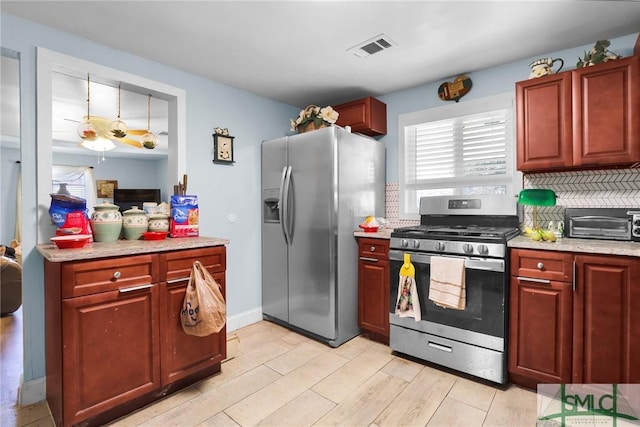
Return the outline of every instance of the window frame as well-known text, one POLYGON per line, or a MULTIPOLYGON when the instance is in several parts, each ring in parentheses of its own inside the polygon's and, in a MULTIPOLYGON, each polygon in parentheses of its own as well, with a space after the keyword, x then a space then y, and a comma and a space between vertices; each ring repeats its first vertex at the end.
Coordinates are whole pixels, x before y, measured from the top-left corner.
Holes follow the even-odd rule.
MULTIPOLYGON (((466 181, 463 177, 436 179, 431 180, 429 184, 413 185, 409 189, 406 181, 405 165, 406 155, 405 136, 406 128, 426 123, 448 120, 478 114, 489 111, 508 109, 510 114, 511 141, 507 141, 506 151, 506 175, 484 176, 483 181, 494 182, 506 185, 506 193, 515 195, 522 188, 522 174, 516 170, 516 141, 515 118, 515 93, 503 93, 475 100, 422 110, 399 115, 398 120, 399 197, 399 220, 419 220, 420 216, 418 211, 413 212, 407 209, 408 203, 413 201, 418 196, 410 197, 409 192, 431 189, 446 188, 438 185, 455 183, 457 186, 466 181)), ((473 183, 470 179, 469 184, 473 183)))

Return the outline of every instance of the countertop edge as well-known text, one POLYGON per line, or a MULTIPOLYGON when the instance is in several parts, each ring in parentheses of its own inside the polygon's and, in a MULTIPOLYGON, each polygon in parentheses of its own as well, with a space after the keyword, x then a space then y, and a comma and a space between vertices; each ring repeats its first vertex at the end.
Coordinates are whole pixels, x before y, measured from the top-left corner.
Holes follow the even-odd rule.
POLYGON ((70 249, 59 249, 53 244, 40 244, 36 245, 36 250, 47 260, 51 262, 62 262, 103 258, 127 255, 134 255, 168 251, 226 245, 230 243, 230 240, 224 238, 206 237, 203 236, 199 237, 168 238, 163 240, 120 240, 113 242, 95 242, 89 243, 82 248, 70 249))
POLYGON ((390 234, 395 230, 393 229, 383 229, 376 232, 374 232, 354 231, 354 237, 376 238, 379 239, 389 239, 391 238, 390 234))
POLYGON ((563 238, 559 239, 555 242, 535 241, 525 236, 518 236, 508 241, 507 246, 511 248, 529 249, 578 253, 624 256, 640 257, 640 242, 628 242, 607 240, 589 239, 563 238))

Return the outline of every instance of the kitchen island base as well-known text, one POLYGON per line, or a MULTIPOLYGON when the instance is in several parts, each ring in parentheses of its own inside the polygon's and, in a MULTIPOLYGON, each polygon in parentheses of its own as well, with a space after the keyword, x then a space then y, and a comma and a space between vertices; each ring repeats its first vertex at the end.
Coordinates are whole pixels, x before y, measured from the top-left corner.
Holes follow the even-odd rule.
POLYGON ((119 256, 100 257, 100 243, 94 243, 96 257, 58 260, 62 256, 72 257, 72 253, 51 252, 46 246, 39 250, 45 257, 45 325, 47 401, 56 426, 101 425, 220 371, 222 362, 226 357, 226 328, 215 334, 205 337, 187 336, 182 330, 179 313, 193 262, 198 259, 209 271, 225 293, 226 250, 223 242, 217 246, 198 246, 198 240, 192 237, 193 249, 184 249, 184 241, 175 251, 165 246, 158 253, 152 250, 161 246, 148 245, 149 253, 139 250, 119 256))

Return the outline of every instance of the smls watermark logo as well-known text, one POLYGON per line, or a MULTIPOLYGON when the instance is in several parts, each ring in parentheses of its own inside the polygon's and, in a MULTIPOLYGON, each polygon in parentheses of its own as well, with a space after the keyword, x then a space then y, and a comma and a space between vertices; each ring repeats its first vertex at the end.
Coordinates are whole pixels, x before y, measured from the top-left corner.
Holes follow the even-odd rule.
POLYGON ((606 426, 615 427, 623 427, 640 426, 640 384, 542 384, 538 386, 537 402, 537 427, 602 427, 606 426))

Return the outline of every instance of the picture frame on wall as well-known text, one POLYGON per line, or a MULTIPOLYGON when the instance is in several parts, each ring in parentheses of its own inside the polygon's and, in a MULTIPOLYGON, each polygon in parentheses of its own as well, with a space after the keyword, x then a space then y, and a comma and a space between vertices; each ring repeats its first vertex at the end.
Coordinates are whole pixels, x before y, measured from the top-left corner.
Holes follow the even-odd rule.
POLYGON ((114 198, 114 190, 117 189, 117 180, 97 180, 96 182, 97 198, 114 198))
POLYGON ((214 145, 213 150, 213 162, 223 164, 234 164, 234 154, 233 145, 234 137, 227 135, 213 134, 214 145))

